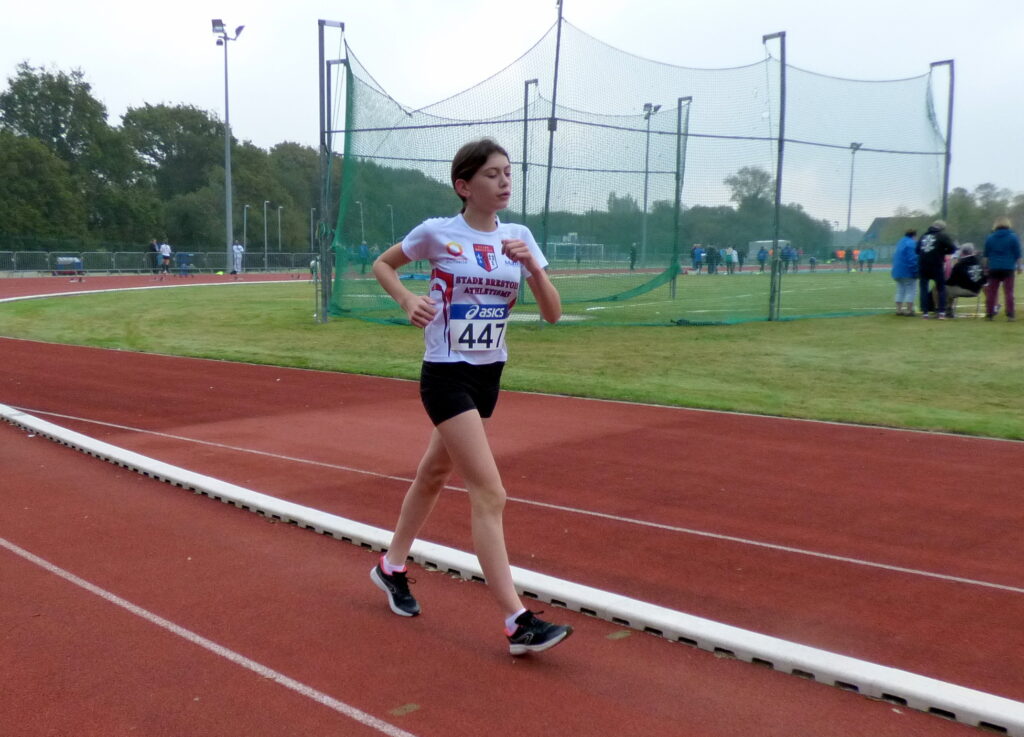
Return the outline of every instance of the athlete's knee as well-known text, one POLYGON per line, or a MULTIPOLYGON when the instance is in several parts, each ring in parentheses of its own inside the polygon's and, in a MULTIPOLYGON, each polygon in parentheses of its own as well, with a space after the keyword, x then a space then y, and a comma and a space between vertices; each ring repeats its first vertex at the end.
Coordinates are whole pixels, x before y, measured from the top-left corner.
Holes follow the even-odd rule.
POLYGON ((433 493, 438 493, 448 481, 453 469, 450 459, 446 456, 436 456, 423 459, 417 471, 417 479, 424 488, 433 493))
POLYGON ((507 496, 504 488, 500 484, 492 486, 487 486, 470 489, 471 503, 474 514, 481 514, 488 515, 501 514, 506 504, 507 496))

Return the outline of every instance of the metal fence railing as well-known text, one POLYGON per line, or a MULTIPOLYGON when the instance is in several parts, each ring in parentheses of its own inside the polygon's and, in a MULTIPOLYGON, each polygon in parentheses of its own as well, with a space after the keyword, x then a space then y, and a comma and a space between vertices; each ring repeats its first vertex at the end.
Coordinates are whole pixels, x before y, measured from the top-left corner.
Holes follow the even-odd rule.
MULTIPOLYGON (((149 273, 159 270, 159 256, 151 252, 141 251, 112 252, 90 251, 0 251, 0 272, 12 272, 17 275, 54 275, 78 273, 109 274, 149 273)), ((274 253, 248 252, 243 255, 243 271, 255 272, 308 271, 312 256, 308 253, 274 253)), ((206 273, 231 270, 224 251, 206 252, 180 251, 172 255, 172 270, 176 273, 206 273)))

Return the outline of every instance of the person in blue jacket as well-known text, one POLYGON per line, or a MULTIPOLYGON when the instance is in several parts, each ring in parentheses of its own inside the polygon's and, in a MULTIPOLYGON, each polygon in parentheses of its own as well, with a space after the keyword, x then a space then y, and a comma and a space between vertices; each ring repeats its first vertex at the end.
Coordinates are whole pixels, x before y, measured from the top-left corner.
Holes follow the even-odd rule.
POLYGON ((907 231, 898 243, 893 256, 891 275, 897 284, 895 301, 897 315, 914 315, 913 305, 918 276, 918 260, 916 252, 916 230, 912 229, 907 231))
POLYGON ((1021 261, 1022 253, 1020 239, 1011 228, 1011 222, 1008 217, 1001 217, 996 219, 993 232, 986 238, 983 254, 983 267, 987 270, 988 280, 985 290, 986 304, 986 319, 992 320, 996 314, 999 284, 1003 284, 1003 294, 1006 306, 1006 315, 1008 320, 1015 321, 1014 287, 1015 273, 1021 273, 1021 261))

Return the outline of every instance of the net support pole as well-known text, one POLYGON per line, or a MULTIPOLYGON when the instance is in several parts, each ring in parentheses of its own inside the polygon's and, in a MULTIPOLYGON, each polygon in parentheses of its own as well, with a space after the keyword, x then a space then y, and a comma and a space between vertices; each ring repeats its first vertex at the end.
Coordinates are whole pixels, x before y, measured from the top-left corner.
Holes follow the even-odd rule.
POLYGON ((941 215, 943 220, 947 219, 948 209, 949 177, 950 173, 954 98, 955 76, 955 64, 953 59, 950 59, 931 63, 931 69, 941 66, 948 66, 949 81, 948 88, 947 125, 945 135, 945 145, 944 170, 941 215))
POLYGON ((548 230, 553 162, 554 134, 557 129, 557 96, 562 24, 563 20, 563 0, 557 0, 558 13, 556 43, 553 77, 551 114, 548 122, 549 138, 546 178, 545 198, 542 222, 542 237, 540 245, 542 252, 546 256, 548 252, 548 242, 549 234, 548 230))
MULTIPOLYGON (((685 174, 686 154, 688 135, 690 106, 692 102, 692 96, 678 97, 677 106, 677 148, 675 177, 676 181, 674 203, 673 244, 672 257, 674 263, 678 266, 680 262, 680 228, 681 200, 685 174), (686 110, 686 124, 683 123, 683 112, 684 102, 686 110)), ((672 277, 670 284, 670 298, 675 300, 677 289, 677 274, 672 277)))
POLYGON ((319 152, 320 200, 318 233, 319 237, 317 261, 314 277, 316 293, 315 319, 322 324, 327 322, 331 296, 332 263, 329 257, 330 252, 329 242, 326 225, 330 211, 330 180, 331 132, 329 104, 330 95, 329 88, 330 67, 325 59, 325 28, 330 27, 337 28, 344 34, 344 23, 320 19, 318 23, 319 128, 319 152))
POLYGON ((782 183, 784 152, 786 105, 786 31, 763 35, 763 44, 777 38, 780 43, 780 103, 778 140, 773 222, 773 248, 771 266, 771 276, 768 317, 770 321, 778 321, 780 314, 781 279, 780 226, 782 183))

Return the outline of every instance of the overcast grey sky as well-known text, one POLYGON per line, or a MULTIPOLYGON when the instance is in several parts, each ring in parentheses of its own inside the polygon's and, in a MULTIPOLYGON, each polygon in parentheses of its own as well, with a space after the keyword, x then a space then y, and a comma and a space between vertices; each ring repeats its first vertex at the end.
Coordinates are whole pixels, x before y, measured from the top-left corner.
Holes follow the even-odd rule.
MULTIPOLYGON (((404 106, 418 108, 467 88, 513 61, 531 46, 557 18, 555 0, 294 0, 288 4, 263 0, 178 1, 170 3, 63 0, 0 0, 0 67, 6 80, 20 61, 66 70, 81 68, 116 125, 127 108, 148 103, 191 104, 223 116, 223 53, 211 33, 210 18, 221 17, 229 28, 245 24, 241 38, 229 46, 231 121, 235 136, 266 148, 285 140, 317 145, 317 18, 345 22, 348 43, 382 87, 404 106)), ((956 88, 951 185, 972 189, 983 181, 1024 193, 1024 85, 1020 81, 1024 48, 1024 0, 863 0, 853 3, 800 0, 565 0, 564 16, 587 33, 628 52, 671 64, 708 68, 742 66, 765 58, 761 35, 786 30, 788 63, 814 72, 855 79, 898 79, 927 73, 931 61, 956 59, 956 88)), ((337 36, 332 37, 327 53, 337 53, 337 36)))

